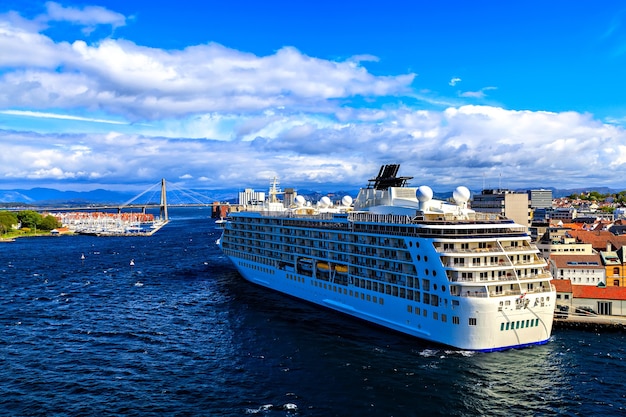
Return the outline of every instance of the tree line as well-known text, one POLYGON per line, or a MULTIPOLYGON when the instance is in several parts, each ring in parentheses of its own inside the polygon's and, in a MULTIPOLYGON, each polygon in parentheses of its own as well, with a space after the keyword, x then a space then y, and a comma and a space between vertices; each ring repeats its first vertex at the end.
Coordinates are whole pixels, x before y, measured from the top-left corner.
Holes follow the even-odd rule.
POLYGON ((601 193, 597 191, 590 191, 592 192, 575 193, 566 197, 572 200, 584 200, 598 202, 607 201, 608 199, 612 199, 612 202, 618 204, 622 205, 626 205, 626 191, 621 191, 617 193, 601 193))
POLYGON ((38 230, 45 231, 49 231, 61 226, 61 225, 57 218, 51 215, 44 216, 37 212, 32 210, 23 210, 18 212, 4 211, 0 211, 0 234, 6 234, 12 230, 16 226, 21 224, 21 229, 25 231, 38 230))

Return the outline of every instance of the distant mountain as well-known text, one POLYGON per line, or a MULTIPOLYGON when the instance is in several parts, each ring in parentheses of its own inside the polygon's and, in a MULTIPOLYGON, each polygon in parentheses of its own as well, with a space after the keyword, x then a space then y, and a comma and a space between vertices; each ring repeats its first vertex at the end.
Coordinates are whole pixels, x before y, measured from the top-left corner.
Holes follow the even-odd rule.
MULTIPOLYGON (((22 189, 0 190, 0 206, 22 204, 27 205, 50 206, 63 206, 97 204, 124 204, 131 201, 138 204, 147 203, 158 203, 160 199, 160 190, 154 193, 138 196, 134 193, 100 189, 88 191, 63 191, 47 188, 34 188, 29 190, 22 189)), ((210 204, 214 202, 228 202, 236 204, 239 190, 235 189, 217 190, 168 190, 167 200, 169 205, 186 204, 210 204)), ((298 190, 298 194, 305 196, 309 201, 318 201, 322 196, 333 195, 339 198, 348 195, 355 197, 358 193, 358 189, 354 189, 328 192, 329 191, 302 189, 298 190)), ((579 194, 583 192, 596 191, 603 194, 620 192, 606 187, 591 187, 571 189, 557 189, 549 187, 542 188, 552 190, 554 198, 564 197, 575 193, 579 194)), ((436 193, 435 197, 445 199, 453 196, 451 192, 436 193)), ((481 190, 472 190, 472 195, 480 194, 481 190)), ((524 192, 528 189, 521 189, 515 191, 524 192)))
POLYGON ((71 204, 79 205, 93 203, 112 204, 123 203, 134 196, 129 193, 118 192, 99 189, 95 190, 82 192, 74 191, 62 191, 54 189, 44 188, 35 188, 28 190, 19 189, 17 190, 0 190, 0 203, 19 203, 43 205, 73 205, 71 204))

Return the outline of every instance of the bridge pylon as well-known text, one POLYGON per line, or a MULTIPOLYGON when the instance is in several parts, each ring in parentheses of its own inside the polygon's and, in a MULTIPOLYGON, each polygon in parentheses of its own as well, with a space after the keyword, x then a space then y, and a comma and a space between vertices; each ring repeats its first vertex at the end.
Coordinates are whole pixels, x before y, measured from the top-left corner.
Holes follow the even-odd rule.
POLYGON ((161 183, 161 189, 160 210, 160 216, 163 220, 168 221, 167 201, 166 192, 166 183, 165 178, 162 178, 161 183))

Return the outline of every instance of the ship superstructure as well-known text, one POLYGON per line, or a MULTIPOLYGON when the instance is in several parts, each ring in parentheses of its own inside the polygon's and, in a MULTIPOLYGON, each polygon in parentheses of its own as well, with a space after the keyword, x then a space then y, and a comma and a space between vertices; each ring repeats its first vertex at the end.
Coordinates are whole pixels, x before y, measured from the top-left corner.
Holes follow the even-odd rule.
POLYGON ((220 246, 244 278, 256 284, 420 338, 466 350, 489 351, 546 343, 551 333, 556 294, 545 261, 531 242, 526 227, 500 217, 476 212, 468 208, 469 190, 464 187, 456 188, 452 202, 434 199, 432 190, 428 186, 408 187, 409 177, 396 177, 400 165, 385 165, 354 200, 347 196, 335 205, 325 196, 316 205, 307 204, 299 195, 291 207, 282 206, 276 195, 280 194, 274 181, 265 205, 244 211, 231 213, 225 224, 220 246))

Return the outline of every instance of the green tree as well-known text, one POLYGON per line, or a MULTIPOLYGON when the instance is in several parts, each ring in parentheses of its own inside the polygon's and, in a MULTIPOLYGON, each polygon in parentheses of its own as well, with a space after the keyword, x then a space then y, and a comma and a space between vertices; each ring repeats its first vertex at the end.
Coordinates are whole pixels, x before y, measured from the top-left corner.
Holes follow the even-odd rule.
POLYGON ((14 213, 7 211, 0 211, 0 234, 4 234, 11 230, 13 225, 17 225, 19 221, 17 217, 14 213))
POLYGON ((57 219, 57 218, 51 215, 46 215, 41 221, 38 226, 41 230, 52 230, 58 227, 60 227, 60 223, 57 219))
POLYGON ((32 210, 24 210, 18 212, 17 215, 18 220, 21 222, 22 226, 27 228, 34 229, 40 224, 43 219, 42 215, 32 210))

